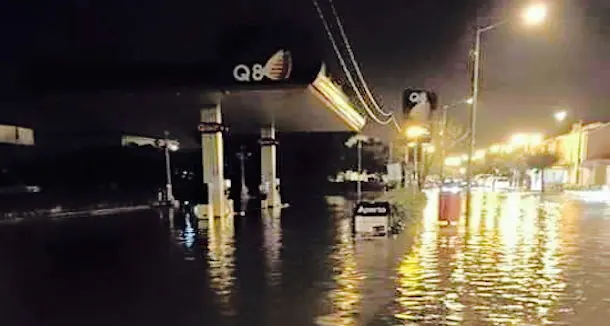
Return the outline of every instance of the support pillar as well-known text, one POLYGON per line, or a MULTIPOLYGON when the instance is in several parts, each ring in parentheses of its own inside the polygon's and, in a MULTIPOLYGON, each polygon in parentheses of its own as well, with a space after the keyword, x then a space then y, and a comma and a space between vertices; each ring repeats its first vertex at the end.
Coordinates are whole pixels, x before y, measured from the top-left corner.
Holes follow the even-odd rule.
POLYGON ((279 178, 277 178, 277 168, 276 164, 277 160, 276 155, 276 147, 277 143, 275 130, 274 126, 261 128, 261 138, 260 142, 261 146, 261 184, 260 188, 263 199, 261 203, 262 208, 269 208, 281 206, 281 200, 279 186, 279 178))
POLYGON ((208 207, 212 207, 207 210, 213 217, 221 217, 227 215, 227 203, 225 191, 223 152, 224 148, 222 130, 223 132, 220 104, 201 108, 201 122, 199 129, 202 134, 202 149, 203 183, 207 186, 208 198, 208 207))

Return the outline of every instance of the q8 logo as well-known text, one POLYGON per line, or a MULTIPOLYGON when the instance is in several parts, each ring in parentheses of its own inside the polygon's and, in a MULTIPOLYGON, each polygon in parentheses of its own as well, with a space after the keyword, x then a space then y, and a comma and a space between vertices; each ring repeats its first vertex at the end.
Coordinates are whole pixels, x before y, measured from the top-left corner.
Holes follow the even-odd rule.
POLYGON ((405 119, 422 122, 429 120, 431 114, 437 107, 437 96, 434 92, 420 89, 406 89, 403 93, 403 114, 405 119))

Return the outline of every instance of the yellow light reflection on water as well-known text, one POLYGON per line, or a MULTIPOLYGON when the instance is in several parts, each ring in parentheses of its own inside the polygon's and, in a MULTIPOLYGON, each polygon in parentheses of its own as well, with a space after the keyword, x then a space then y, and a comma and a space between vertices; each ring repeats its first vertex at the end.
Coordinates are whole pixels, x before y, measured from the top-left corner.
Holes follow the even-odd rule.
POLYGON ((234 221, 232 216, 228 217, 216 218, 209 218, 208 233, 208 257, 210 286, 216 294, 224 313, 229 313, 231 296, 234 278, 235 260, 234 254, 235 250, 234 241, 234 221))
POLYGON ((335 282, 335 287, 328 294, 328 299, 331 304, 331 311, 327 314, 316 319, 316 325, 356 325, 358 321, 358 316, 359 306, 362 296, 360 292, 360 285, 362 278, 357 267, 355 255, 354 240, 352 232, 352 223, 351 218, 340 217, 337 222, 336 242, 337 242, 336 250, 331 254, 329 258, 332 262, 333 270, 333 279, 335 282))
POLYGON ((438 267, 438 236, 439 230, 437 213, 439 212, 430 206, 438 206, 438 202, 434 200, 429 200, 428 206, 425 210, 422 218, 423 226, 418 238, 417 238, 411 251, 400 264, 398 268, 397 301, 400 311, 394 315, 400 320, 413 321, 436 320, 439 316, 437 312, 433 309, 436 302, 440 302, 443 297, 443 292, 438 289, 440 281, 438 267))
POLYGON ((564 254, 562 244, 563 220, 559 209, 542 209, 544 205, 549 205, 536 196, 528 196, 517 193, 487 194, 474 197, 468 223, 461 223, 455 227, 439 227, 433 223, 435 216, 424 216, 412 251, 404 257, 398 271, 397 289, 398 297, 394 316, 402 322, 409 322, 421 325, 478 325, 482 323, 497 325, 538 325, 556 321, 562 317, 559 306, 560 299, 565 295, 564 254))

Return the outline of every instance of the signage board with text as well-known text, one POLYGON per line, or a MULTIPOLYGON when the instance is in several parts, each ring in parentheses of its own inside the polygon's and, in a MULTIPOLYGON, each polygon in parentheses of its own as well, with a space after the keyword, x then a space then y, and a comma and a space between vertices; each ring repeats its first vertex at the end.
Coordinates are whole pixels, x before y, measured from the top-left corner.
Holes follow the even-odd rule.
POLYGON ((391 211, 390 203, 381 201, 373 202, 364 201, 357 204, 354 210, 354 219, 355 231, 357 235, 384 236, 389 234, 390 228, 389 222, 391 211))

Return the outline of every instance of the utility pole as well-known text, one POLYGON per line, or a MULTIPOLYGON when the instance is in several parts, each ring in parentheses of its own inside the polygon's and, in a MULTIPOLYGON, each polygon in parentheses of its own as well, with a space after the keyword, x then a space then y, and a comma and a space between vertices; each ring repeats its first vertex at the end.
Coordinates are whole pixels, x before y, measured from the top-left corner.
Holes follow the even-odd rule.
POLYGON ((477 28, 475 35, 474 64, 473 70, 472 91, 472 104, 471 106, 469 123, 470 139, 468 151, 467 172, 466 179, 467 185, 467 192, 466 205, 467 217, 470 212, 471 196, 471 187, 473 171, 473 165, 472 167, 474 153, 476 144, 476 121, 478 104, 479 84, 480 65, 481 47, 481 37, 483 32, 495 27, 493 24, 492 26, 484 28, 477 28))
POLYGON ((441 158, 439 176, 441 184, 444 183, 444 179, 445 161, 447 153, 446 145, 447 145, 447 135, 448 113, 449 108, 446 104, 442 109, 441 127, 439 132, 441 137, 440 142, 441 147, 440 160, 441 158))
POLYGON ((420 169, 422 159, 419 154, 420 144, 419 140, 417 139, 415 140, 414 153, 414 168, 415 180, 414 180, 418 191, 421 190, 421 167, 420 169))

